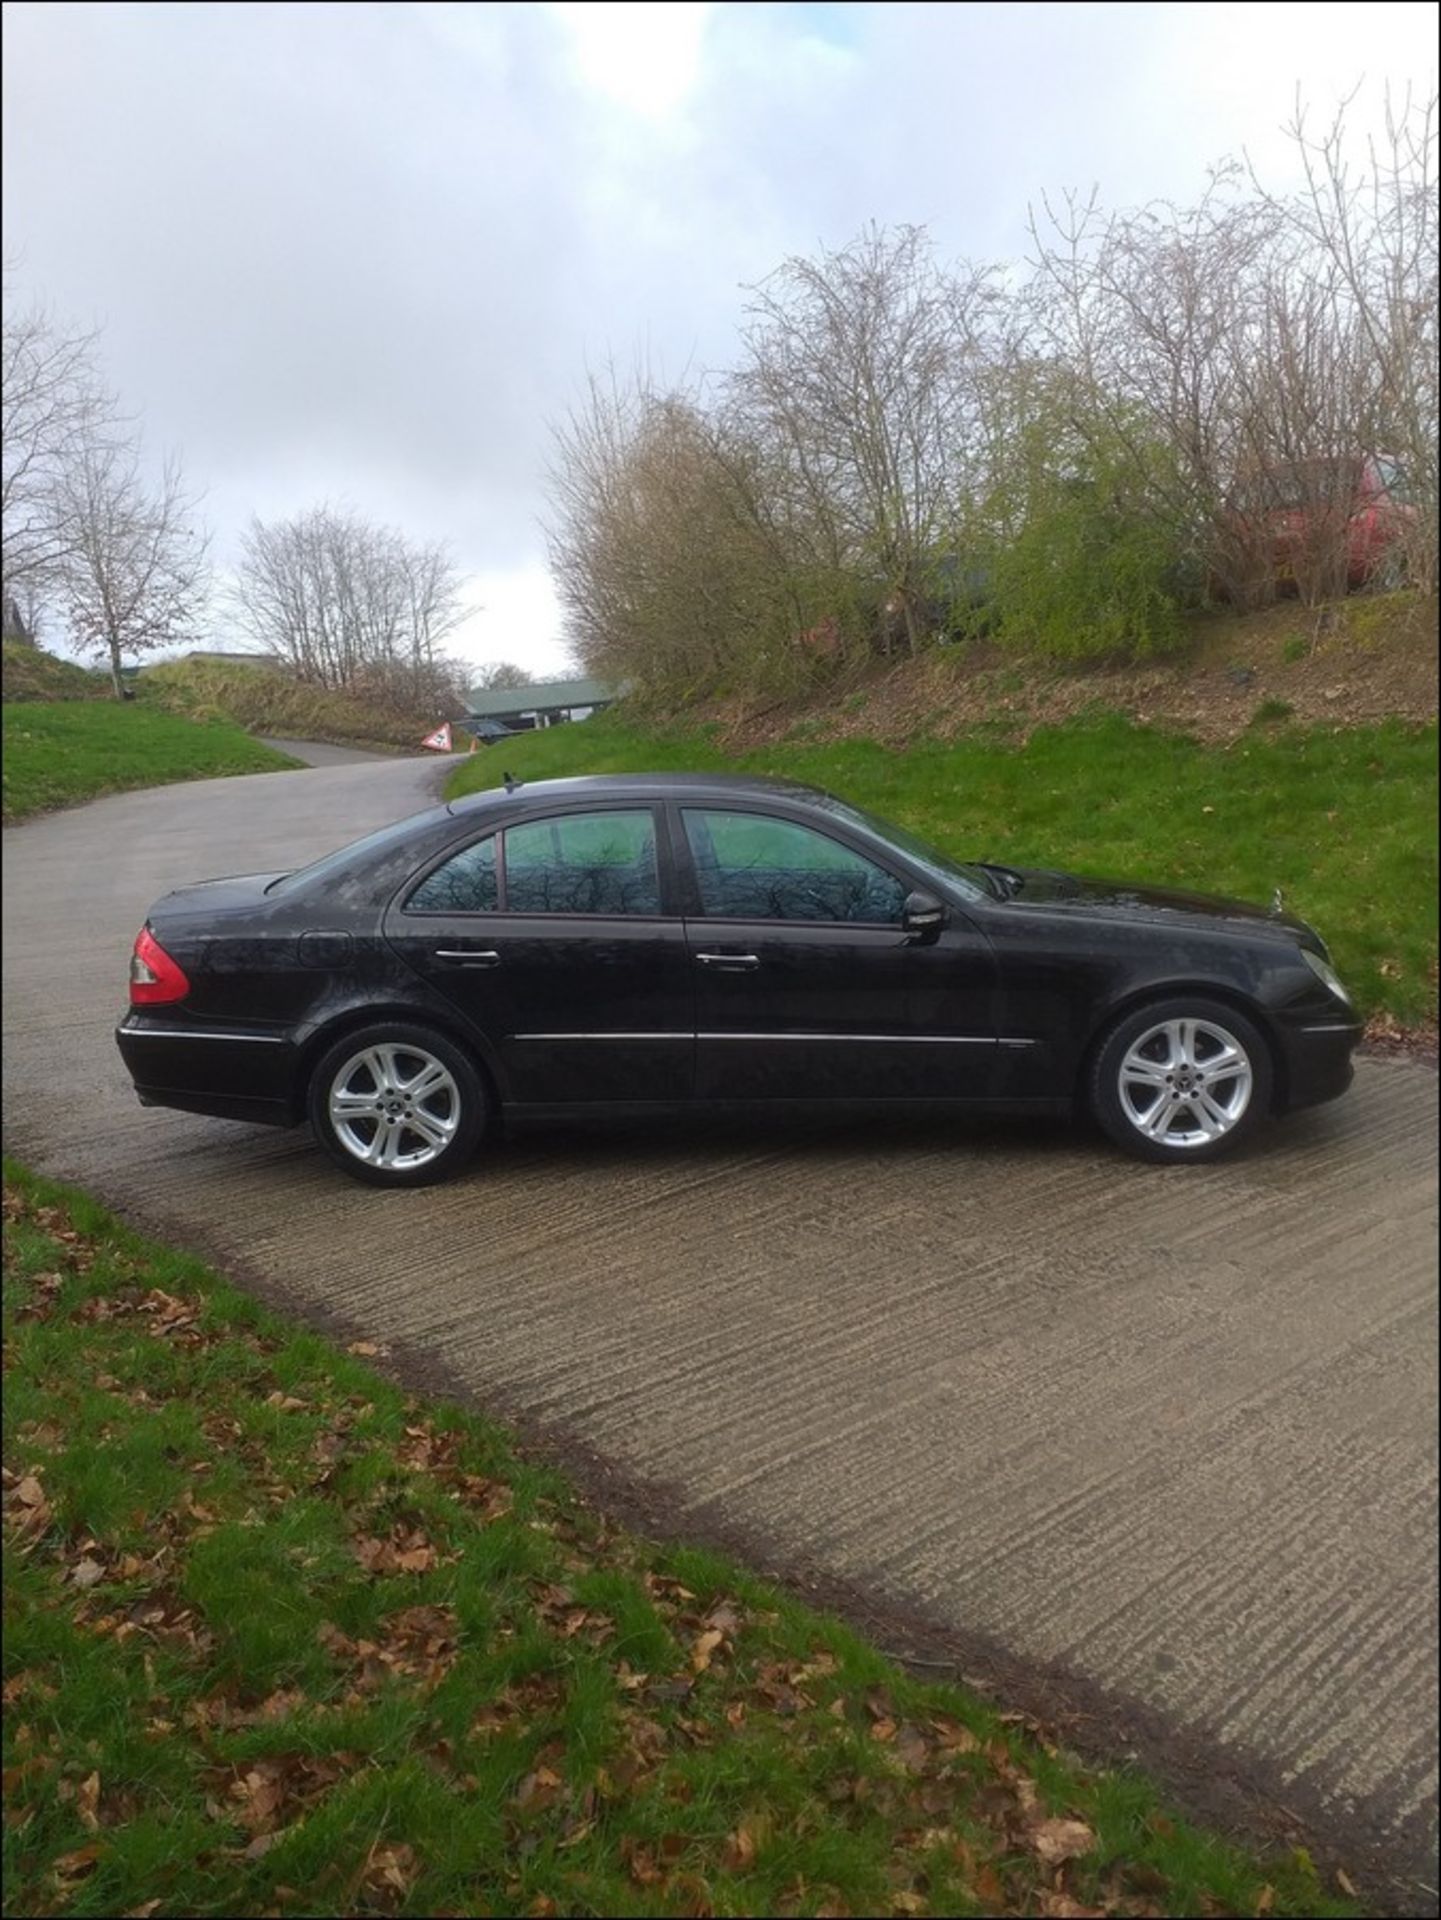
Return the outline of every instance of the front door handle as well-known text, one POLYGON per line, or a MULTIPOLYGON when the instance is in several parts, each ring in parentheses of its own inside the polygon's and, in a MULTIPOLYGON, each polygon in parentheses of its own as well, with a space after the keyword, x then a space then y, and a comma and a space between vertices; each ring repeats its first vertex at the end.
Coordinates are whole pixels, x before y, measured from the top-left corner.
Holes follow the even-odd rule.
POLYGON ((499 952, 494 950, 454 950, 438 949, 434 951, 434 958, 453 965, 480 968, 491 968, 500 964, 501 956, 499 952))
POLYGON ((694 956, 696 964, 718 970, 741 971, 752 971, 759 968, 760 962, 758 955, 743 953, 698 953, 694 956))

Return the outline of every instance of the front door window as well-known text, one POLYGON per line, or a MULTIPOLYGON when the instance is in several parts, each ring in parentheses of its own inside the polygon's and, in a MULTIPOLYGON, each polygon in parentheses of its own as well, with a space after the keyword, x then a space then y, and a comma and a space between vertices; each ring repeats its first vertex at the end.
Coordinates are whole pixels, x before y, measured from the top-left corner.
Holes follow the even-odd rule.
POLYGON ((828 835, 789 821, 753 813, 684 809, 683 816, 705 915, 715 918, 898 926, 907 889, 896 877, 828 835))

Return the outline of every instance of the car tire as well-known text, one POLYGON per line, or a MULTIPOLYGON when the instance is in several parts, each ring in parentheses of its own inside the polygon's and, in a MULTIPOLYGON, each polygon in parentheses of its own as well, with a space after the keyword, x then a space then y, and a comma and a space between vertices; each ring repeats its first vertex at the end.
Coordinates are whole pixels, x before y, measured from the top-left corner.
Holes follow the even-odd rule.
POLYGON ((1188 995, 1150 1002, 1124 1015, 1106 1032, 1093 1055, 1087 1077, 1087 1105, 1106 1134, 1127 1153, 1150 1162, 1173 1164, 1206 1161, 1237 1149, 1250 1138, 1271 1112, 1274 1075, 1270 1046, 1256 1023, 1227 1003, 1188 995))
POLYGON ((343 1172, 368 1185, 416 1188, 448 1179, 465 1167, 489 1123, 491 1103, 482 1077, 471 1057, 438 1029, 406 1023, 380 1023, 347 1033, 326 1051, 315 1067, 308 1091, 309 1118, 318 1141, 343 1172))

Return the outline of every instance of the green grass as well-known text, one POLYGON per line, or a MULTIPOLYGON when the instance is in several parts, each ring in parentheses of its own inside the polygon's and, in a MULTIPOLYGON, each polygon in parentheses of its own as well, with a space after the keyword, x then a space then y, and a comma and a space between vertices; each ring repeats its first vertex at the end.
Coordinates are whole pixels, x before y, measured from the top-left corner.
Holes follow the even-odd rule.
POLYGON ((1288 905, 1320 928, 1364 1012, 1411 1024, 1435 1018, 1437 982, 1437 728, 1393 721, 1366 728, 1265 727, 1222 749, 1106 714, 1034 733, 1024 746, 981 734, 953 743, 922 737, 902 751, 863 740, 795 741, 735 755, 719 751, 707 733, 656 735, 609 714, 508 741, 464 761, 448 783, 451 796, 499 782, 502 767, 530 780, 580 773, 720 769, 783 775, 825 787, 914 829, 957 857, 1072 868, 1080 872, 1187 886, 1264 902, 1281 885, 1288 905))
POLYGON ((298 764, 226 722, 200 723, 133 702, 67 700, 63 703, 5 704, 3 711, 3 802, 5 822, 15 822, 42 811, 119 790, 208 777, 281 769, 298 764))
POLYGON ((500 1428, 456 1406, 405 1394, 348 1351, 280 1321, 186 1256, 134 1237, 91 1201, 6 1164, 4 1901, 6 1914, 693 1914, 1349 1913, 1301 1851, 1263 1862, 1173 1816, 1134 1771, 1096 1772, 956 1687, 912 1679, 853 1633, 708 1552, 639 1541, 580 1502, 556 1473, 519 1459, 500 1428))

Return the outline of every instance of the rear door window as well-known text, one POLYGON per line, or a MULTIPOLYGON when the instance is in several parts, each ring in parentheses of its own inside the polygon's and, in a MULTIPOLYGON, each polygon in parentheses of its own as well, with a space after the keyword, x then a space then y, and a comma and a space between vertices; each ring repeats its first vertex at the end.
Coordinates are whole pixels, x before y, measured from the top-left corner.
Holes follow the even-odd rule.
POLYGON ((654 818, 649 809, 574 814, 521 823, 460 850, 426 876, 405 902, 409 911, 436 913, 508 912, 521 914, 618 915, 658 916, 662 913, 654 818))
POLYGON ((658 916, 662 910, 653 813, 648 809, 570 815, 523 823, 505 830, 503 846, 503 898, 506 912, 658 916))
POLYGON ((464 913, 494 911, 499 903, 497 851, 497 836, 492 835, 462 850, 433 870, 412 893, 406 904, 411 911, 442 913, 464 913))

